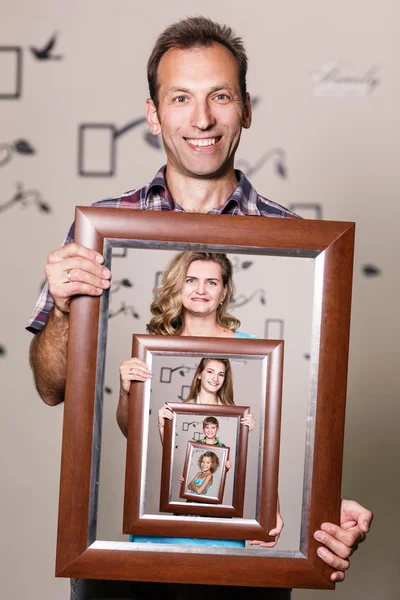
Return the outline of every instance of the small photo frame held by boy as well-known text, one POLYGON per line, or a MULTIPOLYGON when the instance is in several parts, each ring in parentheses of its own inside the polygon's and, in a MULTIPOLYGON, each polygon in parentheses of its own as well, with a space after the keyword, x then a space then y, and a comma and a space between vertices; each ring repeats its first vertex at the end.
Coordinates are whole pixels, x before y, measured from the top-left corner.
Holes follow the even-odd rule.
POLYGON ((188 514, 219 517, 243 517, 245 493, 246 467, 248 446, 248 428, 239 421, 250 412, 247 406, 220 406, 172 403, 167 404, 173 414, 175 419, 165 421, 160 497, 160 511, 178 514, 188 514), (177 431, 182 429, 187 422, 199 424, 193 434, 198 440, 189 439, 181 453, 175 442, 177 431), (225 484, 228 477, 231 485, 224 496, 225 484), (184 481, 178 479, 176 473, 181 473, 184 481))
POLYGON ((223 500, 230 448, 224 447, 206 448, 202 442, 188 441, 184 469, 183 481, 181 485, 180 497, 188 500, 194 503, 204 503, 223 504, 223 500))

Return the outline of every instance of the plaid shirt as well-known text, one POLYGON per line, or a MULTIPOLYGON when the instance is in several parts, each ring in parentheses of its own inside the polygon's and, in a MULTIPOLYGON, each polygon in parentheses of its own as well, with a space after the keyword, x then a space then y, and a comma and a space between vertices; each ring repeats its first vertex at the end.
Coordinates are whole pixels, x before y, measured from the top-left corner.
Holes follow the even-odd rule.
MULTIPOLYGON (((228 214, 246 216, 259 216, 281 218, 296 218, 296 215, 282 206, 267 199, 258 194, 244 174, 236 169, 235 173, 238 180, 238 185, 223 205, 210 211, 209 214, 228 214)), ((183 208, 173 201, 167 188, 165 177, 165 165, 159 171, 151 182, 144 187, 127 192, 121 196, 110 198, 94 203, 93 206, 104 208, 128 208, 136 210, 176 211, 185 212, 183 208)), ((46 281, 26 328, 35 334, 44 327, 54 303, 46 281)), ((74 225, 73 223, 63 245, 74 242, 74 225)))

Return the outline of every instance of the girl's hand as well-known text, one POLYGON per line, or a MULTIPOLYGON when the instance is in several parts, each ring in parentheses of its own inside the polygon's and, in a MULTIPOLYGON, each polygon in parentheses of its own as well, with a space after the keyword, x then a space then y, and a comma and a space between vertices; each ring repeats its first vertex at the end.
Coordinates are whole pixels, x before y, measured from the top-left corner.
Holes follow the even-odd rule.
POLYGON ((174 417, 172 410, 167 406, 169 405, 165 403, 159 410, 158 413, 158 425, 159 429, 164 428, 164 419, 173 420, 173 415, 174 417))
POLYGON ((137 358, 130 358, 130 359, 123 361, 120 366, 120 395, 129 395, 132 380, 133 381, 138 381, 145 382, 152 377, 152 373, 148 368, 147 364, 137 358))
POLYGON ((252 414, 248 414, 241 418, 241 424, 249 427, 249 431, 251 432, 254 429, 255 425, 255 419, 252 414))
POLYGON ((284 522, 282 516, 280 512, 280 508, 279 499, 278 500, 277 507, 276 524, 275 528, 270 531, 269 534, 271 536, 275 536, 275 540, 271 542, 267 542, 254 540, 249 543, 252 545, 258 545, 264 548, 271 548, 275 546, 279 538, 284 526, 284 522))
POLYGON ((180 478, 180 484, 183 484, 185 480, 184 479, 183 475, 181 475, 180 478))
POLYGON ((228 470, 231 468, 232 464, 231 460, 229 459, 228 459, 225 464, 225 469, 228 470))

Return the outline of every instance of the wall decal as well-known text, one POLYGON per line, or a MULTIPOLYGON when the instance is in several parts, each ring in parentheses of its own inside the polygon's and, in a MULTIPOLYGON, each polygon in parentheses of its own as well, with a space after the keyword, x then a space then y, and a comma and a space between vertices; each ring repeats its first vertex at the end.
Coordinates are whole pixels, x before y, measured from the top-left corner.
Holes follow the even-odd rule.
MULTIPOLYGON (((120 137, 133 130, 147 123, 146 117, 139 117, 119 128, 110 123, 84 123, 79 125, 78 134, 78 172, 80 176, 91 177, 111 177, 115 175, 116 171, 116 154, 117 142, 120 137)), ((149 131, 149 135, 145 134, 145 139, 148 144, 156 148, 161 148, 161 144, 154 140, 150 140, 152 136, 149 131)))
POLYGON ((253 292, 249 296, 243 295, 245 294, 240 294, 236 296, 232 299, 231 307, 235 309, 246 305, 250 303, 253 299, 258 298, 259 302, 264 305, 267 303, 266 298, 266 292, 263 288, 259 288, 253 292))
POLYGON ((236 162, 235 167, 243 171, 249 178, 262 169, 266 163, 272 162, 276 174, 282 178, 287 178, 287 168, 285 162, 286 152, 281 148, 277 147, 273 147, 264 152, 259 159, 252 163, 245 159, 238 159, 236 162))
POLYGON ((353 68, 351 70, 344 64, 337 62, 327 62, 322 65, 320 69, 311 72, 312 87, 314 96, 340 97, 351 96, 366 96, 371 94, 380 82, 377 74, 379 67, 374 65, 360 72, 354 72, 353 68))
POLYGON ((279 318, 267 318, 265 321, 265 328, 264 337, 267 339, 284 339, 284 320, 279 318))
POLYGON ((370 264, 366 264, 361 267, 361 271, 364 276, 369 277, 373 277, 380 276, 382 273, 381 268, 380 270, 377 266, 370 264))
POLYGON ((16 99, 20 98, 22 90, 22 48, 17 46, 0 46, 0 99, 16 99))
POLYGON ((0 205, 0 213, 9 209, 18 204, 24 208, 34 205, 37 207, 40 212, 47 213, 53 212, 50 205, 44 201, 40 191, 33 189, 24 190, 24 184, 18 181, 16 191, 13 197, 1 204, 0 205))
MULTIPOLYGON (((121 301, 119 308, 116 309, 110 308, 108 315, 109 319, 120 315, 127 316, 131 316, 131 317, 139 320, 140 316, 133 305, 128 305, 123 301, 121 301)), ((134 286, 128 278, 122 278, 124 279, 112 281, 110 292, 111 297, 113 297, 120 292, 122 288, 131 288, 134 286)))
POLYGON ((39 60, 61 60, 63 57, 59 55, 52 54, 57 40, 58 32, 56 32, 42 48, 38 48, 31 46, 30 49, 34 57, 39 60))
POLYGON ((23 139, 18 139, 13 142, 7 143, 0 143, 0 167, 2 167, 9 163, 15 154, 15 153, 27 156, 30 155, 35 154, 36 150, 29 142, 23 139))
POLYGON ((174 368, 166 367, 162 367, 160 373, 160 382, 163 383, 167 383, 167 384, 171 383, 173 374, 176 373, 183 377, 192 370, 196 370, 196 367, 190 367, 183 365, 174 368))
POLYGON ((188 385, 182 385, 180 394, 178 397, 179 400, 183 402, 188 397, 190 390, 190 386, 188 385))
POLYGON ((127 254, 127 248, 117 248, 113 247, 112 250, 112 255, 111 253, 112 258, 126 258, 127 254))
POLYGON ((303 217, 303 218, 317 220, 322 220, 322 205, 315 203, 292 203, 288 205, 289 210, 290 210, 303 217))

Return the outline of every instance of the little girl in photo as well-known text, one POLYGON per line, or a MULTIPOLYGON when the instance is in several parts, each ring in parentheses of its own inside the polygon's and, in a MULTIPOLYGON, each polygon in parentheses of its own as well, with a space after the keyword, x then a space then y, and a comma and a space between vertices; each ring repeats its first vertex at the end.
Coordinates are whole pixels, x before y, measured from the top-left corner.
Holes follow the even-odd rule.
POLYGON ((208 451, 199 456, 198 465, 201 470, 196 475, 189 484, 188 487, 191 493, 201 495, 206 495, 213 482, 213 474, 218 469, 219 463, 219 458, 213 451, 208 451))

